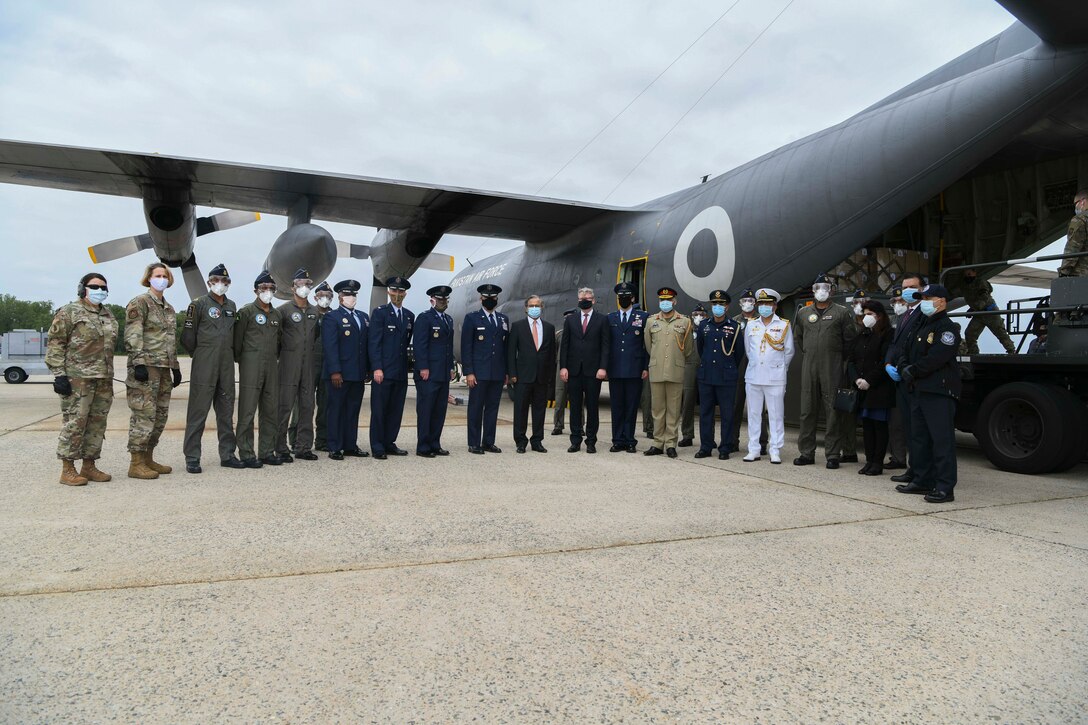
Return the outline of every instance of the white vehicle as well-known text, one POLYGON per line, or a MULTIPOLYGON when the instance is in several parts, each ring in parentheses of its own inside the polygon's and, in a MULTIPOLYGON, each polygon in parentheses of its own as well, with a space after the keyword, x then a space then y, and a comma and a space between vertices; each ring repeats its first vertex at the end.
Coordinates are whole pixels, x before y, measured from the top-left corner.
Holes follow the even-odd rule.
POLYGON ((13 384, 24 382, 31 375, 50 375, 45 362, 47 335, 44 331, 26 330, 14 330, 3 335, 0 344, 0 366, 6 382, 13 384))

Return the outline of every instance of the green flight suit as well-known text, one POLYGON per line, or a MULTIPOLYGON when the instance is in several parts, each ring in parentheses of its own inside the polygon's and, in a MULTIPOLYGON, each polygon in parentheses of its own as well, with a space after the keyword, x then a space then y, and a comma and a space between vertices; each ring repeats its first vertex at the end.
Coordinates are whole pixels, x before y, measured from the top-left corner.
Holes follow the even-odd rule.
POLYGON ((220 302, 209 293, 193 301, 188 307, 181 335, 181 345, 192 357, 186 425, 183 448, 187 464, 199 464, 201 456, 201 439, 204 432, 209 411, 214 406, 216 419, 219 460, 225 461, 234 457, 236 446, 234 426, 235 372, 233 327, 237 316, 237 305, 226 296, 220 302))
POLYGON ((288 453, 288 432, 293 408, 298 408, 299 419, 292 453, 302 453, 312 450, 314 434, 313 428, 315 396, 314 389, 314 346, 319 337, 320 316, 317 307, 308 303, 300 308, 293 299, 278 308, 281 326, 281 341, 278 368, 279 389, 278 396, 279 419, 275 447, 276 452, 280 454, 288 453))
MULTIPOLYGON (((316 306, 318 316, 317 335, 314 344, 314 380, 313 384, 316 401, 316 412, 314 426, 314 449, 319 450, 327 450, 327 387, 322 379, 323 359, 323 346, 321 338, 321 319, 330 309, 316 306)), ((297 401, 292 410, 291 417, 288 429, 288 443, 293 450, 303 450, 297 447, 299 412, 297 401)))
POLYGON ((803 354, 800 429, 798 444, 800 455, 814 459, 816 446, 816 431, 820 410, 824 411, 826 422, 824 449, 826 458, 839 458, 843 438, 840 416, 833 406, 836 391, 843 382, 844 356, 858 333, 852 310, 833 302, 821 310, 815 304, 799 309, 794 321, 794 333, 797 350, 803 354))
POLYGON ((244 306, 238 311, 234 329, 234 355, 239 367, 239 394, 237 436, 239 456, 243 461, 255 458, 268 458, 274 454, 278 423, 278 358, 280 342, 280 312, 270 306, 266 308, 257 300, 244 306), (259 450, 256 456, 254 449, 254 422, 259 410, 259 450))

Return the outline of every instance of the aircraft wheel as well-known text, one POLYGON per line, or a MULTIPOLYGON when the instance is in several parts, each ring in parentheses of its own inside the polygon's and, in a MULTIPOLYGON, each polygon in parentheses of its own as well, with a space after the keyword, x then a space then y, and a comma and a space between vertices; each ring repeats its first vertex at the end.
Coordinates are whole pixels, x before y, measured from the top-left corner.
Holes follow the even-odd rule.
POLYGON ((4 375, 5 381, 10 384, 16 384, 24 382, 28 376, 21 368, 16 367, 6 368, 4 375))
POLYGON ((975 430, 980 446, 990 461, 1001 470, 1030 475, 1050 472, 1065 464, 1070 455, 1070 448, 1078 448, 1083 445, 1083 426, 1070 424, 1069 415, 1075 422, 1079 419, 1071 410, 1069 393, 1056 386, 1036 383, 1014 382, 999 387, 986 397, 979 410, 975 430))

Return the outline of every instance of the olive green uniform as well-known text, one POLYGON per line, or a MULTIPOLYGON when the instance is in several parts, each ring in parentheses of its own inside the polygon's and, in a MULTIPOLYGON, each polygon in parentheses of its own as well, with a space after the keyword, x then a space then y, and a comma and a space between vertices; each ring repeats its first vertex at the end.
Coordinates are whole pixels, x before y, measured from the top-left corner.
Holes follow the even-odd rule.
POLYGON ((100 458, 108 414, 113 398, 114 350, 119 326, 110 311, 103 306, 78 300, 58 309, 49 330, 45 362, 53 376, 68 376, 73 393, 61 398, 63 424, 58 443, 57 457, 63 460, 96 459, 100 458))
POLYGON ((819 414, 822 408, 826 418, 824 449, 826 458, 838 458, 842 447, 842 426, 838 412, 833 407, 835 394, 843 379, 843 357, 857 335, 853 312, 842 305, 831 303, 822 310, 814 304, 800 309, 793 323, 796 348, 803 353, 800 430, 798 444, 800 455, 814 459, 816 444, 816 431, 819 414))
POLYGON ((133 299, 126 308, 125 344, 128 357, 128 372, 126 380, 127 398, 131 412, 128 451, 132 453, 151 451, 156 447, 167 422, 172 386, 172 370, 180 369, 176 354, 176 311, 164 298, 159 300, 150 291, 133 299), (133 370, 140 365, 146 366, 148 381, 137 381, 133 370))
MULTIPOLYGON (((1062 254, 1070 254, 1088 252, 1088 213, 1075 214, 1069 224, 1067 232, 1067 243, 1062 254)), ((1063 260, 1059 268, 1059 276, 1066 277, 1070 276, 1083 277, 1088 276, 1088 256, 1067 259, 1063 260)))
POLYGON ((278 307, 281 329, 281 339, 278 368, 279 387, 278 400, 279 419, 275 447, 276 453, 288 453, 288 430, 293 409, 297 407, 299 416, 293 452, 300 453, 312 450, 314 439, 313 429, 315 396, 314 347, 319 338, 320 315, 317 307, 308 303, 300 307, 292 300, 278 307))
POLYGON ((231 459, 235 455, 236 439, 234 430, 235 370, 233 347, 233 328, 237 313, 236 303, 225 297, 221 303, 209 294, 192 301, 188 308, 181 336, 181 345, 192 356, 186 426, 183 449, 187 464, 199 464, 201 456, 201 439, 204 432, 209 411, 214 406, 217 428, 219 461, 231 459))
MULTIPOLYGON (((316 413, 314 427, 314 448, 321 450, 327 450, 327 387, 323 382, 321 376, 323 365, 323 344, 321 338, 321 319, 330 309, 314 306, 318 316, 317 323, 317 336, 314 342, 314 351, 313 366, 314 370, 313 385, 313 390, 316 400, 316 413)), ((305 450, 297 446, 298 434, 299 406, 297 402, 292 409, 291 418, 288 429, 288 442, 293 450, 305 450)))
POLYGON ((255 300, 241 308, 238 312, 234 328, 234 355, 239 367, 239 397, 237 435, 239 456, 243 461, 272 456, 275 451, 275 442, 278 426, 278 359, 280 340, 280 312, 272 307, 265 309, 255 300), (255 455, 254 442, 254 422, 259 410, 259 455, 255 455))
MULTIPOLYGON (((965 353, 973 355, 979 353, 978 340, 983 330, 988 328, 998 339, 1007 352, 1011 354, 1016 352, 1015 345, 1005 328, 1003 321, 999 315, 972 316, 965 332, 965 353)), ((963 278, 959 290, 971 311, 997 310, 998 308, 992 296, 992 286, 985 280, 977 278, 972 281, 963 278)))
POLYGON ((647 329, 644 339, 649 356, 649 376, 654 433, 654 447, 664 450, 676 448, 686 365, 694 350, 691 319, 677 312, 669 320, 659 311, 648 318, 647 329))

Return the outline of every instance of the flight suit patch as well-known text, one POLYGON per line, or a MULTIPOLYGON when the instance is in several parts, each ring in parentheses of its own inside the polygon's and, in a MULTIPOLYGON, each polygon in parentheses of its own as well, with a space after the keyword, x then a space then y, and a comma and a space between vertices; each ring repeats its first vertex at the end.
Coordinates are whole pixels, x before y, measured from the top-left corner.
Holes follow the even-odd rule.
POLYGON ((211 319, 219 319, 222 313, 219 307, 212 307, 208 309, 208 314, 211 319))
POLYGON ((941 336, 941 342, 946 345, 955 345, 955 336, 953 332, 949 331, 945 331, 941 336))
POLYGON ((264 314, 258 313, 254 318, 257 324, 262 325, 266 324, 268 318, 264 314))
POLYGON ((828 315, 824 315, 822 319, 825 320, 833 320, 835 315, 831 314, 826 314, 828 315))
POLYGON ((229 318, 234 316, 234 311, 229 309, 224 311, 224 314, 229 318))
POLYGON ((296 323, 301 322, 302 318, 301 314, 297 312, 293 312, 291 316, 291 320, 296 323))
POLYGON ((811 314, 808 318, 809 323, 813 323, 815 322, 819 319, 817 314, 811 314))

